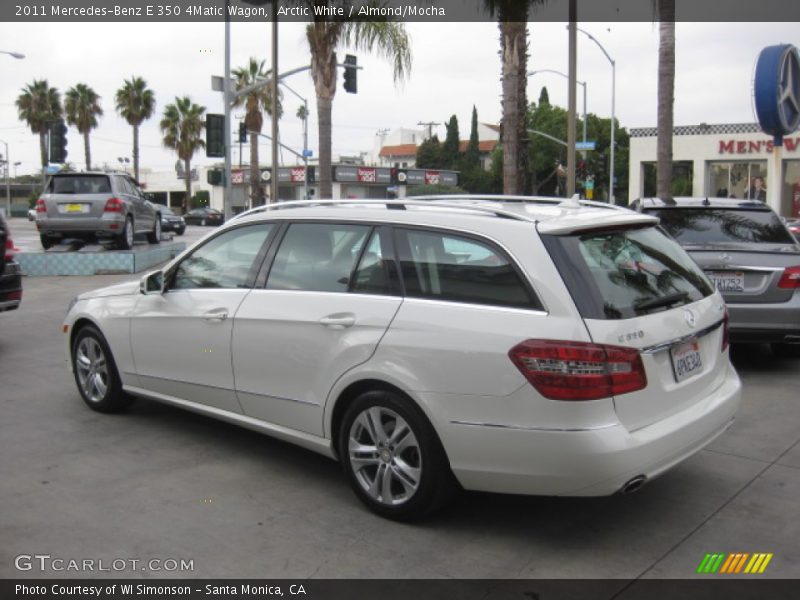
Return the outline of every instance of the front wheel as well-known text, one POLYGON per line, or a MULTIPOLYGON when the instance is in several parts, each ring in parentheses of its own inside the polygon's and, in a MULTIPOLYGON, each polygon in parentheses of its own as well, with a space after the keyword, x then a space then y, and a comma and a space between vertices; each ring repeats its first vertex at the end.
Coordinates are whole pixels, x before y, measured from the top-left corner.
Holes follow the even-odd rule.
POLYGON ((55 243, 53 239, 44 234, 40 234, 40 241, 42 246, 44 250, 47 250, 52 247, 55 243))
POLYGON ((132 248, 134 241, 134 232, 132 219, 129 216, 125 221, 124 227, 122 232, 117 239, 117 244, 120 249, 127 250, 132 248))
POLYGON ((409 521, 424 517, 443 505, 449 498, 454 488, 454 482, 445 453, 433 428, 421 410, 407 399, 393 392, 380 390, 367 392, 356 398, 345 413, 339 432, 339 452, 345 473, 356 495, 375 513, 394 520, 409 521))
POLYGON ((132 398, 122 391, 121 382, 113 357, 105 339, 98 329, 87 325, 80 330, 76 336, 72 348, 72 364, 75 380, 79 391, 85 403, 91 408, 99 412, 109 413, 118 412, 124 409, 132 402, 132 398))
POLYGON ((160 243, 161 239, 161 223, 160 216, 156 214, 154 225, 152 231, 148 233, 148 242, 151 244, 156 244, 160 243))

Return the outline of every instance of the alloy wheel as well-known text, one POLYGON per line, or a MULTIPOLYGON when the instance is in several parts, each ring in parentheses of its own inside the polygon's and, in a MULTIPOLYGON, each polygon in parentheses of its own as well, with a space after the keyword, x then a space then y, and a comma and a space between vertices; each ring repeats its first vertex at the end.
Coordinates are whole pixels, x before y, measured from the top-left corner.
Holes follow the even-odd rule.
POLYGON ((422 455, 417 438, 407 422, 393 410, 379 406, 373 406, 361 412, 354 420, 350 429, 348 443, 349 463, 355 477, 362 489, 376 502, 390 506, 397 506, 410 500, 419 487, 422 474, 422 455))
POLYGON ((85 337, 79 343, 75 352, 75 365, 79 384, 86 398, 93 402, 100 402, 105 398, 109 384, 109 373, 107 359, 98 341, 92 337, 85 337))

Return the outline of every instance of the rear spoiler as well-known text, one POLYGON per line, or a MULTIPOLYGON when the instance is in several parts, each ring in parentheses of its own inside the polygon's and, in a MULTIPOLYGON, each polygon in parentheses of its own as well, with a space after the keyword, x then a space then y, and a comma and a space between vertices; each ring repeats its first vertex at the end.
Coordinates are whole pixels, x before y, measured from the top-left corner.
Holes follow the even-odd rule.
POLYGON ((610 211, 601 215, 594 213, 590 215, 578 213, 551 220, 539 222, 537 227, 539 232, 546 235, 567 235, 595 230, 622 229, 645 227, 658 225, 659 221, 658 217, 628 211, 622 212, 610 211))

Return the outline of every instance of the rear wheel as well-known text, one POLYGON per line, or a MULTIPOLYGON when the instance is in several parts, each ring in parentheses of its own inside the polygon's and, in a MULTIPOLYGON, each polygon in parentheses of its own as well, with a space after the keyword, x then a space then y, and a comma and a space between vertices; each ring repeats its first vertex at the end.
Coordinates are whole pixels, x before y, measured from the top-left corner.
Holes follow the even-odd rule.
POLYGON ((355 399, 345 413, 339 432, 339 452, 345 473, 356 495, 374 512, 385 517, 402 521, 411 521, 425 516, 443 505, 449 498, 454 488, 454 481, 443 449, 434 430, 421 410, 405 398, 393 392, 380 390, 367 392, 355 399))
POLYGON ((774 356, 781 358, 800 358, 800 344, 773 343, 771 345, 771 349, 774 356))
POLYGON ((40 240, 42 247, 46 250, 52 247, 55 243, 55 241, 51 238, 44 234, 40 234, 40 240))
POLYGON ((120 249, 127 250, 131 249, 133 245, 134 237, 133 221, 130 217, 126 218, 123 230, 117 239, 117 244, 120 249))
POLYGON ((85 326, 76 335, 72 348, 72 364, 75 380, 79 391, 85 403, 94 410, 106 413, 118 412, 124 409, 132 402, 132 398, 122 391, 121 381, 112 354, 103 335, 93 326, 85 326))
POLYGON ((148 233, 148 242, 151 244, 155 244, 160 243, 161 239, 161 224, 160 215, 156 214, 154 225, 152 231, 148 233))

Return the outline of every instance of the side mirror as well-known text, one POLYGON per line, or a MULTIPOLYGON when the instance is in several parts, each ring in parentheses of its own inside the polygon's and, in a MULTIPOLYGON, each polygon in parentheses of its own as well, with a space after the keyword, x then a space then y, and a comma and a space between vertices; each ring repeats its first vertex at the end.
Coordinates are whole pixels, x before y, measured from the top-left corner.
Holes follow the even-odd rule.
POLYGON ((140 281, 140 293, 145 295, 162 294, 164 290, 164 276, 163 271, 154 271, 144 276, 140 281))

